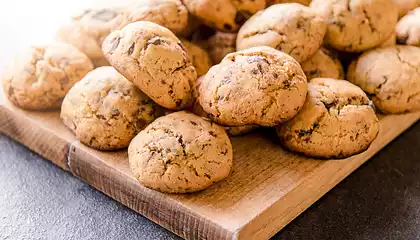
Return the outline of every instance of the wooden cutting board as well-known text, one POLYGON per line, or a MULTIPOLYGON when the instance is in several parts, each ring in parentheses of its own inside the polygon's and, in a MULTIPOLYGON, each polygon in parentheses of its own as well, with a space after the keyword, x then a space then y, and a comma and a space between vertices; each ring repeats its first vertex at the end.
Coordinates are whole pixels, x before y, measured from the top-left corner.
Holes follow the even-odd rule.
POLYGON ((31 112, 22 110, 15 107, 5 99, 2 89, 0 89, 0 131, 23 144, 65 170, 80 178, 95 188, 185 239, 263 239, 272 236, 352 172, 420 118, 420 113, 416 113, 400 115, 380 116, 380 132, 378 137, 367 151, 356 156, 342 160, 315 160, 288 152, 280 147, 273 131, 268 130, 241 137, 233 137, 234 157, 233 172, 226 180, 216 184, 204 191, 195 194, 181 195, 164 194, 144 187, 137 182, 128 167, 127 151, 99 152, 81 144, 60 121, 59 112, 31 112))

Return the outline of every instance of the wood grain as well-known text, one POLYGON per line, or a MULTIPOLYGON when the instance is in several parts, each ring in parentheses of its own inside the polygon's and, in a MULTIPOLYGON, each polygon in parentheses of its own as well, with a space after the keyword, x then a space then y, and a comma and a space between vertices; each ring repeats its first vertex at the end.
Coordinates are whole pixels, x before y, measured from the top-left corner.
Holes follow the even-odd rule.
POLYGON ((420 118, 420 113, 386 116, 380 116, 380 132, 378 137, 367 151, 356 156, 342 160, 315 160, 288 152, 281 148, 273 131, 266 131, 232 139, 234 150, 234 164, 232 174, 225 180, 199 193, 183 195, 164 194, 145 188, 137 182, 129 169, 126 151, 112 152, 100 152, 79 143, 60 121, 58 112, 30 112, 21 110, 11 105, 0 93, 0 130, 56 164, 82 179, 92 186, 178 235, 187 239, 263 239, 272 236, 337 184, 420 118))

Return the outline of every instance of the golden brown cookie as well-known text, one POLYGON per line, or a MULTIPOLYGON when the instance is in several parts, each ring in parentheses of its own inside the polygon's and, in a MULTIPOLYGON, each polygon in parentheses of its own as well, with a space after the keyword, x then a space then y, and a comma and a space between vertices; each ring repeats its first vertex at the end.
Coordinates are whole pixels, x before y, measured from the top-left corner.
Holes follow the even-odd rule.
POLYGON ((180 0, 144 0, 140 1, 132 0, 121 0, 117 1, 100 1, 95 5, 90 8, 86 9, 80 14, 75 15, 70 23, 60 28, 57 34, 57 39, 73 45, 86 54, 93 62, 95 66, 100 66, 109 65, 101 51, 101 46, 103 41, 112 31, 123 28, 127 24, 141 20, 154 22, 168 28, 175 33, 181 33, 186 30, 188 22, 188 12, 186 8, 180 0))
POLYGON ((188 9, 190 13, 194 15, 199 19, 205 24, 209 26, 225 32, 236 32, 240 27, 247 19, 258 11, 265 8, 266 4, 266 0, 183 0, 184 3, 188 9))
POLYGON ((324 40, 326 44, 338 50, 350 52, 361 52, 379 45, 389 37, 393 31, 397 21, 398 17, 397 9, 392 0, 355 0, 351 1, 347 0, 312 0, 311 7, 320 11, 327 11, 329 16, 328 29, 324 40))
POLYGON ((399 18, 401 18, 407 14, 410 11, 418 7, 420 7, 420 0, 393 0, 398 10, 399 18))
POLYGON ((214 64, 215 63, 220 63, 223 58, 228 54, 236 51, 236 40, 237 34, 235 33, 226 33, 218 31, 212 36, 207 40, 207 46, 209 54, 214 64))
POLYGON ((297 3, 307 6, 310 4, 311 0, 268 0, 267 3, 268 6, 276 4, 287 3, 297 3))
POLYGON ((288 55, 272 48, 263 46, 264 47, 256 47, 229 54, 224 58, 220 64, 213 66, 205 76, 199 88, 199 103, 203 108, 211 117, 216 122, 226 126, 258 125, 267 126, 274 126, 291 118, 299 111, 303 104, 306 96, 307 88, 307 83, 306 78, 298 62, 288 55))
POLYGON ((12 103, 18 107, 30 110, 48 110, 60 108, 61 103, 64 97, 72 86, 77 82, 83 78, 83 76, 93 69, 92 63, 87 56, 79 51, 71 45, 56 42, 45 46, 35 46, 31 47, 16 57, 5 71, 2 77, 5 94, 12 103))
POLYGON ((193 114, 184 111, 180 111, 157 119, 137 135, 130 144, 128 151, 129 157, 129 162, 131 169, 138 181, 147 187, 164 192, 173 193, 184 193, 200 191, 208 187, 214 183, 224 179, 229 175, 232 165, 233 152, 231 143, 224 129, 193 114))
POLYGON ((347 79, 353 83, 359 86, 367 93, 371 96, 373 102, 378 109, 385 113, 400 113, 416 111, 420 110, 420 48, 410 46, 396 45, 398 46, 377 49, 366 52, 359 57, 357 61, 352 63, 348 71, 347 79))
POLYGON ((196 44, 181 38, 181 42, 187 51, 188 55, 192 62, 193 67, 194 66, 197 73, 197 76, 200 76, 206 74, 209 69, 212 65, 212 62, 209 55, 206 50, 205 50, 196 44))
POLYGON ((161 108, 114 69, 108 66, 98 68, 89 73, 69 91, 63 102, 61 110, 61 117, 64 123, 76 136, 82 143, 91 147, 101 150, 114 150, 127 147, 136 134, 143 129, 157 117, 162 114, 161 108))
POLYGON ((310 8, 296 3, 289 3, 287 4, 280 4, 274 5, 264 10, 259 12, 250 18, 241 28, 238 33, 236 45, 238 50, 241 50, 256 46, 269 46, 289 54, 299 62, 303 62, 312 57, 321 46, 326 29, 327 24, 323 16, 310 8))
POLYGON ((344 79, 344 72, 342 64, 340 62, 336 53, 326 48, 321 48, 313 57, 306 61, 301 64, 303 70, 306 76, 309 80, 313 78, 327 78, 344 79))
POLYGON ((420 7, 419 7, 410 12, 409 13, 409 14, 405 16, 397 23, 396 28, 397 40, 399 44, 404 44, 416 46, 420 46, 420 7))
POLYGON ((109 62, 121 73, 157 103, 163 107, 176 110, 191 106, 192 100, 192 92, 194 83, 197 77, 197 74, 189 58, 186 50, 177 37, 168 29, 151 22, 140 21, 128 25, 121 30, 115 31, 108 36, 103 44, 103 52, 109 62))
POLYGON ((305 154, 305 155, 320 158, 344 158, 361 152, 367 149, 376 137, 379 130, 379 125, 378 120, 366 94, 358 87, 344 80, 331 79, 325 78, 315 78, 310 81, 308 85, 308 96, 302 109, 295 118, 281 125, 276 129, 283 145, 290 150, 305 154))

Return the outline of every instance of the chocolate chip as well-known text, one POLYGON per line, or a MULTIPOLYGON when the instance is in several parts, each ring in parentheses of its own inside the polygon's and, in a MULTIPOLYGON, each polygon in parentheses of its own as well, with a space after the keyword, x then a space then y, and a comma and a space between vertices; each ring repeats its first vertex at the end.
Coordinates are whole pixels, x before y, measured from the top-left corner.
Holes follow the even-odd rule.
POLYGON ((257 65, 258 69, 261 74, 264 74, 263 68, 262 68, 261 64, 258 63, 257 65))
POLYGON ((178 99, 178 101, 177 99, 175 103, 178 108, 181 104, 183 102, 181 101, 183 100, 178 99))
POLYGON ((232 26, 228 24, 224 24, 223 27, 225 29, 229 31, 232 31, 232 26))
POLYGON ((166 81, 162 79, 161 82, 161 84, 165 85, 166 83, 166 81))
POLYGON ((398 44, 405 44, 403 45, 407 44, 407 41, 409 37, 408 35, 406 36, 398 36, 397 41, 398 44))
POLYGON ((273 73, 273 76, 276 80, 278 78, 278 74, 277 73, 273 73))
POLYGON ((135 43, 133 42, 129 49, 128 48, 127 54, 130 55, 134 52, 135 47, 135 43))
POLYGON ((117 116, 120 115, 120 111, 117 109, 112 109, 111 112, 112 117, 113 116, 117 116))
POLYGON ((213 131, 209 131, 209 134, 214 137, 217 137, 217 134, 213 131))
POLYGON ((191 124, 195 126, 199 125, 195 122, 193 121, 192 121, 190 121, 191 124))
POLYGON ((258 74, 258 70, 256 69, 252 69, 251 73, 252 71, 252 75, 253 73, 254 75, 258 74))
POLYGON ((120 37, 116 37, 111 40, 111 45, 112 43, 110 50, 109 48, 109 53, 112 54, 114 53, 118 46, 120 42, 121 38, 120 37))

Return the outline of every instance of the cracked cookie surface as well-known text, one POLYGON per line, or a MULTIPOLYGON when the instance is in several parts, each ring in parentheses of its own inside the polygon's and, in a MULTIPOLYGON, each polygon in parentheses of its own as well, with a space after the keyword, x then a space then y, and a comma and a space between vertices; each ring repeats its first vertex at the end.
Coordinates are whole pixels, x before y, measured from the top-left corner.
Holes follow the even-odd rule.
POLYGON ((79 51, 71 45, 56 42, 45 46, 35 46, 31 47, 20 54, 13 60, 10 66, 6 67, 2 78, 3 88, 6 96, 13 104, 21 108, 32 110, 46 110, 59 109, 63 98, 74 84, 82 79, 87 73, 93 69, 92 63, 87 56, 79 51))
POLYGON ((138 181, 147 187, 164 192, 173 193, 184 193, 200 191, 208 187, 214 183, 224 179, 229 175, 232 165, 233 152, 231 143, 224 129, 216 124, 207 121, 191 113, 180 111, 157 119, 137 135, 130 144, 128 151, 130 168, 138 181))
POLYGON ((220 63, 224 57, 228 54, 236 51, 236 40, 237 34, 235 33, 226 33, 218 31, 212 36, 207 40, 207 46, 209 54, 214 64, 215 63, 220 63))
POLYGON ((151 22, 140 21, 128 25, 121 30, 115 31, 108 36, 103 44, 103 53, 111 64, 115 68, 138 87, 158 104, 166 108, 175 110, 185 108, 190 106, 192 102, 192 94, 194 82, 196 81, 197 73, 190 60, 187 51, 178 38, 168 29, 151 22))
POLYGON ((416 46, 420 47, 420 7, 419 7, 410 12, 399 21, 396 26, 397 42, 400 44, 404 44, 416 46))
POLYGON ((107 66, 98 68, 89 73, 69 91, 63 102, 61 110, 61 117, 64 123, 76 136, 82 143, 91 147, 101 150, 114 150, 127 147, 136 134, 143 129, 157 117, 161 115, 162 111, 159 106, 127 80, 112 67, 107 66))
POLYGON ((347 76, 348 80, 362 88, 366 93, 370 95, 373 102, 378 109, 385 113, 400 113, 416 111, 420 110, 420 48, 409 46, 397 45, 397 46, 372 50, 364 53, 355 61, 350 65, 347 76))
POLYGON ((264 9, 266 5, 266 0, 183 0, 184 3, 188 9, 190 13, 194 15, 199 19, 205 24, 211 27, 219 30, 225 32, 236 32, 245 21, 254 14, 258 11, 264 9))
POLYGON ((311 7, 321 12, 327 13, 329 18, 327 32, 324 39, 326 44, 338 50, 350 52, 361 52, 379 45, 387 39, 391 34, 396 24, 398 17, 397 9, 392 0, 371 0, 367 1, 363 0, 312 0, 311 7))
POLYGON ((250 47, 259 46, 268 46, 284 52, 290 55, 299 62, 303 62, 313 56, 322 44, 324 35, 326 31, 327 24, 323 16, 310 8, 296 3, 290 3, 286 4, 280 4, 274 5, 252 16, 241 28, 238 33, 236 45, 238 50, 242 50, 250 47))
POLYGON ((259 125, 266 126, 274 126, 293 117, 297 113, 304 103, 307 91, 307 83, 306 78, 298 62, 288 55, 284 53, 269 47, 261 46, 263 47, 255 47, 229 54, 224 58, 220 64, 213 66, 205 76, 199 88, 199 94, 198 99, 205 112, 209 114, 213 120, 225 126, 259 125))
POLYGON ((374 111, 370 104, 367 95, 358 87, 344 80, 331 79, 327 78, 315 78, 310 81, 308 85, 308 96, 302 109, 295 118, 277 127, 277 132, 283 145, 290 150, 302 153, 308 156, 320 158, 344 158, 361 152, 367 149, 377 136, 379 129, 379 123, 374 111))
POLYGON ((206 50, 205 50, 196 44, 181 38, 181 42, 187 51, 188 55, 191 60, 192 64, 197 72, 197 76, 201 76, 207 73, 211 66, 213 65, 209 55, 206 50))
POLYGON ((58 30, 56 39, 71 44, 87 55, 91 59, 95 66, 105 66, 109 64, 101 52, 101 46, 104 40, 112 31, 123 28, 127 24, 137 21, 151 21, 168 28, 175 33, 181 33, 186 29, 188 21, 188 12, 186 8, 180 0, 144 0, 140 1, 128 0, 121 0, 117 1, 100 1, 96 4, 80 13, 75 15, 69 23, 63 26, 58 30))
POLYGON ((341 63, 338 58, 337 54, 326 48, 320 48, 315 55, 306 61, 301 64, 303 70, 308 80, 315 78, 327 78, 344 79, 344 72, 343 67, 341 63))

